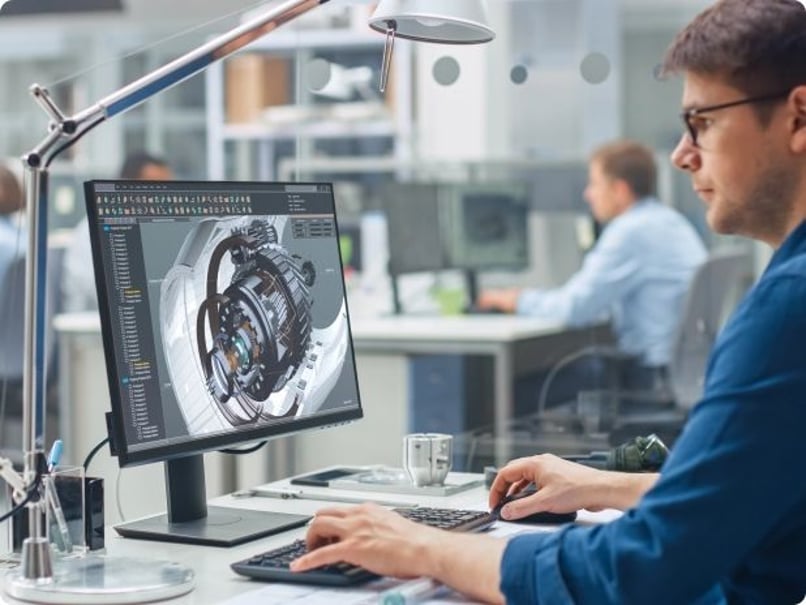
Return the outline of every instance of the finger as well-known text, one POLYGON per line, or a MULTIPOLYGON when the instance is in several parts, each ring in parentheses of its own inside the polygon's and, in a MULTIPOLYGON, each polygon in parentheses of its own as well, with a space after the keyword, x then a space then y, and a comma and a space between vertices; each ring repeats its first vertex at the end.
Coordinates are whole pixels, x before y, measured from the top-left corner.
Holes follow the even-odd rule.
POLYGON ((342 518, 327 516, 321 516, 317 515, 313 520, 309 527, 305 538, 308 549, 312 550, 336 540, 337 542, 350 532, 351 522, 346 518, 342 518))
POLYGON ((489 501, 490 506, 493 507, 497 505, 503 497, 510 493, 510 487, 515 484, 521 481, 530 481, 530 477, 526 474, 529 469, 529 459, 525 458, 521 458, 512 461, 499 470, 493 483, 490 490, 489 501))
POLYGON ((349 546, 344 542, 339 542, 332 544, 323 546, 310 551, 304 555, 296 559, 289 564, 292 571, 299 572, 337 563, 343 561, 347 561, 349 546))

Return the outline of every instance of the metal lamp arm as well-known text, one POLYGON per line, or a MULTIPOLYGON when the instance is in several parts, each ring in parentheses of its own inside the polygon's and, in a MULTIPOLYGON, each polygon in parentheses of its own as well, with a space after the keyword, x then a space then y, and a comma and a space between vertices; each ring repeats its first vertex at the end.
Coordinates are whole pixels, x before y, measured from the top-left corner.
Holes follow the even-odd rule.
MULTIPOLYGON (((22 158, 25 173, 24 188, 28 229, 26 260, 23 378, 23 436, 24 470, 21 478, 5 461, 0 461, 0 475, 17 490, 28 491, 37 483, 37 460, 43 449, 45 411, 45 336, 46 328, 47 222, 48 168, 54 159, 99 124, 116 115, 131 109, 155 95, 202 71, 212 63, 227 57, 252 42, 329 0, 288 0, 223 34, 103 98, 93 105, 70 116, 64 115, 43 86, 33 85, 30 90, 35 100, 50 118, 47 134, 39 144, 22 158)), ((28 543, 42 551, 43 560, 48 560, 40 533, 42 509, 41 502, 28 502, 30 537, 23 545, 24 552, 28 543)), ((29 566, 26 562, 37 557, 24 557, 22 574, 25 578, 38 579, 53 576, 49 564, 29 566)))

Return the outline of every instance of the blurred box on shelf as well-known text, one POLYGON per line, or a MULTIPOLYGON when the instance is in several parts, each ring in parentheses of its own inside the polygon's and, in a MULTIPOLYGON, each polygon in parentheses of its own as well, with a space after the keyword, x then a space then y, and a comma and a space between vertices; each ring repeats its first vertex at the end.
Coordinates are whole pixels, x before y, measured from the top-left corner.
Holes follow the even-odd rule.
POLYGON ((290 67, 287 59, 246 52, 229 59, 226 64, 225 95, 226 120, 230 123, 247 123, 257 121, 266 107, 288 104, 291 100, 290 67))

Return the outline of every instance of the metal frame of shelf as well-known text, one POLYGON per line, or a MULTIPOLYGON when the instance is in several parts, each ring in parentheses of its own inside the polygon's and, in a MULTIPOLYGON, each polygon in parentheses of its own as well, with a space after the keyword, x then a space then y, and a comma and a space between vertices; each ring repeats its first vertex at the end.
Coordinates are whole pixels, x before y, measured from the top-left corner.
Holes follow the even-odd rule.
MULTIPOLYGON (((234 176, 226 174, 226 143, 235 142, 239 166, 250 166, 251 153, 258 153, 259 174, 249 174, 248 168, 242 169, 234 178, 255 178, 267 181, 276 178, 274 146, 280 140, 298 142, 297 157, 303 144, 318 139, 381 137, 392 137, 394 141, 394 156, 403 166, 411 160, 413 101, 412 97, 413 65, 411 45, 401 40, 395 53, 393 71, 395 82, 393 89, 395 114, 391 119, 375 118, 368 120, 345 120, 331 119, 307 122, 272 125, 259 122, 246 124, 230 124, 226 122, 224 95, 225 75, 223 63, 216 63, 205 72, 207 128, 208 179, 219 180, 234 176)), ((281 55, 290 54, 299 60, 298 51, 313 52, 317 50, 377 48, 379 65, 382 59, 384 38, 368 29, 366 33, 350 29, 338 30, 295 30, 260 40, 243 50, 247 52, 281 55)))

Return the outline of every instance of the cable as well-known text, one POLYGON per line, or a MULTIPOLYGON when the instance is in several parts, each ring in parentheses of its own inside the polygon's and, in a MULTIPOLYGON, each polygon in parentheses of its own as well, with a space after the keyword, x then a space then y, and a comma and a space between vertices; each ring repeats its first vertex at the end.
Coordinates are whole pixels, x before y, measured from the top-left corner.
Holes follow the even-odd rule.
POLYGON ((38 493, 39 487, 41 483, 42 475, 38 472, 35 482, 28 491, 26 497, 21 502, 6 513, 0 516, 0 523, 2 523, 9 519, 14 515, 21 511, 30 502, 34 495, 38 493))
POLYGON ((83 463, 83 467, 85 472, 86 472, 90 463, 94 457, 103 446, 109 442, 109 437, 106 437, 95 446, 93 448, 86 457, 83 463))
POLYGON ((235 455, 239 455, 252 453, 260 449, 269 442, 265 440, 256 445, 248 448, 240 449, 224 449, 218 451, 221 453, 235 455))
POLYGON ((118 467, 115 483, 115 501, 118 514, 121 522, 126 522, 125 516, 122 509, 121 502, 121 483, 122 469, 118 467))
POLYGON ((605 352, 614 351, 613 347, 598 345, 591 345, 573 352, 560 359, 551 369, 542 384, 538 400, 538 404, 537 408, 539 416, 543 414, 550 385, 558 372, 570 363, 580 358, 600 352, 605 352))

